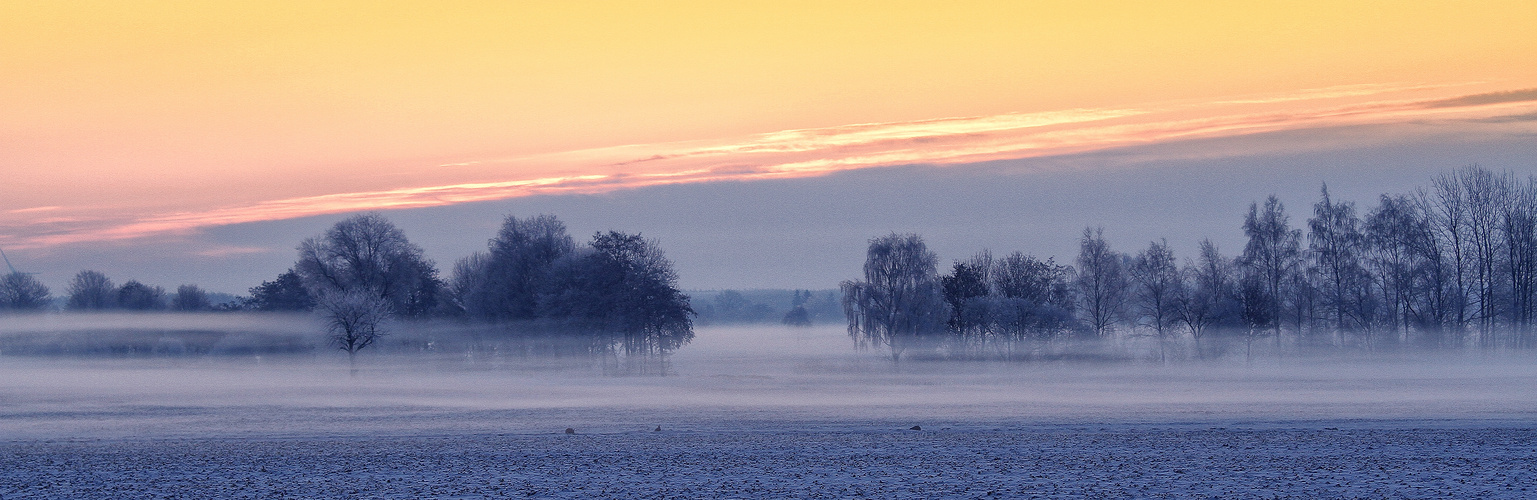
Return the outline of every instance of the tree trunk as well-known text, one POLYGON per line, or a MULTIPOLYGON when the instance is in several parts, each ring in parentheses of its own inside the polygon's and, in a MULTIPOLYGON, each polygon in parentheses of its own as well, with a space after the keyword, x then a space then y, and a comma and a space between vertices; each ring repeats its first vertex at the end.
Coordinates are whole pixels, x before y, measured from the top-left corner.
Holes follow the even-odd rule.
POLYGON ((1252 353, 1253 333, 1252 331, 1247 335, 1245 337, 1245 355, 1246 365, 1252 366, 1252 353))

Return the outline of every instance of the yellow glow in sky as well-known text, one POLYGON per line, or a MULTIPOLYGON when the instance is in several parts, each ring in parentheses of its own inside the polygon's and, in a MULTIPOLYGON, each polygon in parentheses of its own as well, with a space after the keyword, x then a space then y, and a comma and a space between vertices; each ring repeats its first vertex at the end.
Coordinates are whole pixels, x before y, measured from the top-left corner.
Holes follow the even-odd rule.
MULTIPOLYGON (((635 159, 591 151, 666 153, 771 141, 774 133, 870 124, 890 126, 841 139, 865 144, 857 151, 820 143, 808 153, 753 161, 766 168, 781 164, 862 166, 1007 157, 1184 137, 1149 124, 1233 121, 1233 129, 1200 128, 1202 134, 1264 130, 1244 105, 1287 116, 1388 99, 1417 102, 1463 95, 1537 88, 1537 3, 1531 2, 732 2, 188 2, 3 2, 0 13, 0 246, 86 241, 99 236, 46 239, 95 221, 112 226, 88 234, 140 234, 121 227, 163 220, 233 221, 221 215, 307 200, 361 199, 355 193, 418 192, 423 189, 621 174, 702 182, 733 177, 717 168, 736 159, 712 155, 699 162, 620 163, 635 159), (902 134, 937 119, 1038 116, 1043 113, 1115 113, 1130 110, 1157 120, 1047 135, 1017 133, 989 142, 942 141, 934 150, 899 151, 867 141, 869 134, 902 134)), ((314 207, 242 217, 286 217, 331 209, 314 207)), ((1373 120, 1420 116, 1378 107, 1373 120)))

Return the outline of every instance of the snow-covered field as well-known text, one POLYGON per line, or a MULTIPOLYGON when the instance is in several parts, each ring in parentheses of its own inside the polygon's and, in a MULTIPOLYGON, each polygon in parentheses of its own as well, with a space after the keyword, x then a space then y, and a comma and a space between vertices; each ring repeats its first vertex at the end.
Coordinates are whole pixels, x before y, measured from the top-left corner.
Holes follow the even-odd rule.
POLYGON ((217 497, 669 497, 954 498, 1021 497, 1200 497, 1537 498, 1537 361, 1530 354, 1354 356, 1168 363, 904 363, 895 367, 876 353, 855 351, 839 328, 758 328, 702 328, 696 341, 673 356, 666 377, 615 377, 590 363, 487 355, 365 354, 359 378, 350 378, 340 355, 100 358, 0 356, 0 498, 217 497))
POLYGON ((979 498, 1002 497, 1136 498, 1343 497, 1378 498, 1530 498, 1537 494, 1536 432, 1531 428, 1478 425, 1428 428, 1405 422, 1357 424, 1325 429, 1317 422, 1219 428, 1178 425, 943 427, 912 431, 873 422, 852 422, 829 428, 814 423, 774 429, 636 431, 604 434, 474 434, 275 438, 201 438, 6 442, 0 461, 0 492, 5 498, 34 497, 105 498, 152 497, 329 498, 333 497, 448 498, 552 497, 557 498, 979 498))

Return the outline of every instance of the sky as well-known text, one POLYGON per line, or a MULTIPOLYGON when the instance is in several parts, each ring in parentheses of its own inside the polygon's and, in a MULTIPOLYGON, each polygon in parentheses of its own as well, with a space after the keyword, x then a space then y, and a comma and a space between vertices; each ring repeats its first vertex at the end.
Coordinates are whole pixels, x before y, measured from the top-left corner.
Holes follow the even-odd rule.
POLYGON ((1164 236, 1180 251, 1211 237, 1232 254, 1241 244, 1235 229, 1246 204, 1276 192, 1301 222, 1321 183, 1368 208, 1378 193, 1412 190, 1440 171, 1470 164, 1537 174, 1537 35, 1537 5, 1530 2, 859 2, 0 2, 0 247, 20 270, 34 272, 57 292, 81 268, 173 287, 186 282, 236 294, 288 268, 298 242, 351 213, 380 209, 443 266, 482 247, 506 214, 556 213, 578 236, 615 228, 655 237, 674 259, 685 288, 828 287, 857 274, 865 240, 890 231, 921 232, 947 261, 985 247, 1070 259, 1078 232, 1097 224, 1125 251, 1164 236))

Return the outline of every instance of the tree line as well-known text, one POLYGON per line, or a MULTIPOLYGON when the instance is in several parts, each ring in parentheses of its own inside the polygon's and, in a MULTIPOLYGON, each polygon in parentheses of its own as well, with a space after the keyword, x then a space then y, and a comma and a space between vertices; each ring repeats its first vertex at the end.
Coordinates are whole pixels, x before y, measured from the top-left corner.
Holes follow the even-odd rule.
POLYGON ((696 323, 702 325, 761 324, 780 324, 799 327, 808 327, 813 324, 844 321, 837 290, 752 289, 748 290, 723 290, 713 293, 696 290, 693 294, 696 300, 693 306, 697 313, 696 323))
MULTIPOLYGON (((108 310, 149 311, 166 310, 187 312, 241 309, 240 302, 214 302, 215 296, 195 285, 182 285, 169 294, 163 287, 149 285, 133 279, 117 286, 105 273, 87 269, 76 274, 67 286, 64 301, 64 309, 77 311, 108 310)), ((28 273, 12 272, 0 278, 0 310, 21 311, 40 311, 55 308, 55 300, 50 289, 28 273)))
MULTIPOLYGON (((378 213, 368 213, 347 218, 298 245, 298 259, 291 269, 250 289, 250 296, 231 303, 212 305, 208 293, 194 285, 182 285, 173 293, 133 280, 117 285, 101 271, 80 271, 67 286, 64 308, 69 311, 127 310, 132 311, 320 311, 337 345, 351 355, 375 342, 387 321, 450 318, 488 324, 527 324, 542 331, 596 333, 633 356, 667 353, 692 339, 693 313, 688 297, 677 288, 677 274, 657 243, 639 235, 613 231, 596 233, 587 243, 577 244, 557 218, 549 214, 525 218, 508 216, 486 250, 456 261, 448 279, 441 278, 435 264, 392 223, 378 213)), ((0 279, 0 309, 45 310, 54 304, 49 290, 29 274, 12 273, 0 279)))
POLYGON ((946 274, 939 273, 938 258, 916 234, 894 234, 870 240, 862 279, 842 282, 843 304, 850 334, 864 344, 888 347, 895 360, 908 346, 933 339, 1010 349, 1058 339, 1155 338, 1162 358, 1171 343, 1189 341, 1198 356, 1206 352, 1208 339, 1241 339, 1247 349, 1256 339, 1270 338, 1279 346, 1373 350, 1397 346, 1527 348, 1537 345, 1532 325, 1537 316, 1537 177, 1521 178, 1474 165, 1437 175, 1428 187, 1401 194, 1384 194, 1363 214, 1353 202, 1334 199, 1325 184, 1302 227, 1294 227, 1285 206, 1274 196, 1251 204, 1241 226, 1247 241, 1240 254, 1226 257, 1209 239, 1200 241, 1198 255, 1179 263, 1167 242, 1160 239, 1131 254, 1113 250, 1099 228, 1085 228, 1073 266, 1016 252, 997 258, 987 250, 952 264, 946 274))

